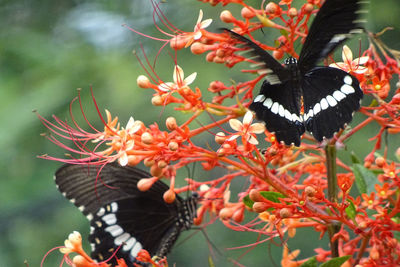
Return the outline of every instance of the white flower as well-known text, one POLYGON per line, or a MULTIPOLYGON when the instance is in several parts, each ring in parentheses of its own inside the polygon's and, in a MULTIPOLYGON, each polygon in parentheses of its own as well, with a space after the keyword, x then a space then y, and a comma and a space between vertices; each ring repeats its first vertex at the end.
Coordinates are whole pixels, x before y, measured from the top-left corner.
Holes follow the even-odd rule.
POLYGON ((202 22, 203 16, 203 12, 200 8, 198 19, 194 28, 194 32, 193 38, 194 40, 198 40, 202 37, 202 33, 201 30, 206 28, 212 23, 212 19, 207 19, 203 21, 202 22))
POLYGON ((369 59, 370 58, 367 56, 363 56, 359 58, 357 58, 353 60, 353 54, 349 47, 346 45, 343 46, 342 54, 342 58, 344 62, 338 62, 330 64, 329 66, 332 67, 341 69, 347 72, 353 72, 357 74, 361 74, 367 71, 369 69, 366 67, 360 65, 366 64, 369 59))
POLYGON ((252 112, 251 111, 247 111, 243 119, 243 123, 236 119, 230 119, 229 121, 230 127, 239 133, 236 134, 231 136, 228 140, 229 141, 233 140, 240 136, 244 136, 242 137, 251 144, 255 145, 259 144, 257 140, 254 136, 254 134, 259 134, 264 132, 265 128, 264 124, 260 123, 257 123, 251 124, 254 118, 254 116, 252 112))
POLYGON ((184 78, 184 72, 183 70, 180 66, 176 65, 175 66, 173 74, 173 79, 174 83, 170 82, 163 83, 158 86, 158 89, 162 91, 167 92, 174 90, 178 90, 179 89, 187 86, 191 84, 195 79, 197 75, 196 71, 188 76, 189 77, 184 78))

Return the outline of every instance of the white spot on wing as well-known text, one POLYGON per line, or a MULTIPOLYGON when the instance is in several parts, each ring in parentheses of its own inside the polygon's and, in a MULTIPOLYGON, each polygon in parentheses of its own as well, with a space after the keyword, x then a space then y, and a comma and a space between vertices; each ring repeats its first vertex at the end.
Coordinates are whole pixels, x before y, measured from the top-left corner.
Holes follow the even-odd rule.
POLYGON ((256 97, 255 98, 253 102, 263 102, 265 100, 265 96, 263 95, 259 95, 256 97))
POLYGON ((347 84, 345 84, 341 87, 340 91, 341 89, 341 92, 347 95, 355 92, 354 88, 351 86, 347 84))
POLYGON ((318 103, 314 106, 313 111, 314 115, 318 114, 321 110, 321 107, 319 103, 318 103))
POLYGON ((116 223, 117 219, 115 215, 116 214, 106 214, 108 215, 104 215, 102 218, 102 219, 106 224, 111 225, 116 223))
POLYGON ((115 245, 119 246, 120 245, 124 242, 125 242, 130 238, 130 234, 126 233, 123 234, 117 237, 114 241, 115 245))
POLYGON ((101 217, 102 216, 105 214, 105 210, 102 206, 97 213, 97 216, 101 217))
POLYGON ((276 102, 274 102, 271 108, 271 112, 275 114, 277 114, 279 109, 279 104, 276 102))
POLYGON ((78 208, 82 213, 85 208, 82 204, 82 206, 78 207, 78 208))
POLYGON ((71 203, 75 204, 76 200, 73 198, 69 200, 71 203))
POLYGON ((116 225, 107 226, 109 227, 105 228, 105 231, 109 232, 113 237, 115 237, 121 235, 123 233, 123 229, 118 225, 114 224, 116 225))
POLYGON ((281 105, 279 105, 279 116, 284 117, 285 113, 285 108, 281 105))
POLYGON ((343 80, 346 84, 351 85, 352 84, 352 80, 351 76, 347 75, 343 78, 345 79, 343 80))
POLYGON ((91 213, 86 216, 89 221, 91 221, 93 219, 93 215, 91 213))
POLYGON ((320 103, 321 105, 322 110, 324 110, 328 108, 329 106, 329 105, 326 99, 324 98, 323 98, 320 103))
POLYGON ((115 213, 118 209, 118 204, 116 202, 112 202, 111 204, 111 208, 112 212, 114 212, 115 213))
POLYGON ((131 237, 127 240, 129 241, 124 242, 127 243, 121 248, 125 251, 129 251, 128 250, 132 249, 133 245, 136 243, 136 239, 133 237, 131 237))
POLYGON ((268 98, 267 99, 266 98, 263 104, 263 105, 269 109, 271 108, 272 104, 273 104, 272 99, 268 98))
POLYGON ((330 95, 329 94, 326 98, 327 101, 331 107, 333 107, 337 105, 337 100, 336 102, 335 98, 330 95))
POLYGON ((284 115, 287 120, 292 121, 293 119, 292 115, 286 108, 284 111, 284 115))
POLYGON ((136 242, 136 243, 132 249, 130 253, 130 254, 132 257, 136 257, 139 251, 142 249, 142 245, 138 242, 136 242))
POLYGON ((337 90, 333 93, 333 97, 338 101, 340 101, 346 97, 345 94, 344 94, 338 90, 337 90))

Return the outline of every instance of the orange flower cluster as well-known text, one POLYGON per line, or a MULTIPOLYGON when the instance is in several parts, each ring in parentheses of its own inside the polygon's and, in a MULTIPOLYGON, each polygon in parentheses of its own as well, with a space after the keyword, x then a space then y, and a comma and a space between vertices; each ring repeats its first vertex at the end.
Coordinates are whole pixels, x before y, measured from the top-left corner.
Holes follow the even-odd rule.
MULTIPOLYGON (((297 228, 312 227, 321 237, 330 231, 331 244, 337 245, 337 254, 315 247, 316 260, 322 262, 338 256, 353 255, 347 259, 346 266, 394 266, 400 264, 400 244, 394 235, 400 230, 400 154, 397 149, 397 158, 388 153, 389 145, 381 142, 387 132, 392 135, 400 133, 400 85, 392 86, 389 82, 400 74, 399 61, 400 52, 389 48, 379 39, 380 34, 368 33, 369 48, 354 60, 350 47, 344 46, 342 54, 343 62, 332 63, 333 67, 341 68, 357 77, 366 96, 361 109, 362 121, 338 133, 326 144, 340 150, 351 136, 376 142, 372 150, 362 162, 357 155, 352 155, 353 163, 346 163, 340 158, 334 158, 334 165, 340 168, 340 173, 334 175, 338 191, 329 197, 327 192, 333 186, 328 181, 331 171, 327 164, 329 153, 309 135, 305 133, 301 147, 290 147, 280 144, 261 124, 253 123, 253 114, 246 110, 253 98, 257 83, 268 74, 256 69, 244 69, 243 72, 259 74, 229 86, 220 81, 211 81, 208 90, 214 95, 210 100, 203 96, 205 90, 193 86, 197 73, 185 77, 182 68, 175 63, 171 68, 173 82, 163 81, 151 66, 137 80, 138 87, 154 90, 151 103, 156 106, 173 105, 176 110, 190 114, 184 123, 178 123, 174 117, 169 117, 165 122, 167 131, 161 131, 156 123, 148 126, 131 118, 124 128, 107 110, 105 119, 99 114, 104 124, 104 130, 97 130, 89 124, 91 133, 76 124, 72 116, 72 126, 54 116, 55 123, 38 116, 44 124, 54 134, 47 137, 53 142, 80 157, 63 159, 44 156, 44 158, 79 164, 106 164, 113 161, 133 166, 143 161, 154 177, 139 181, 139 188, 144 191, 149 189, 156 180, 164 178, 170 180, 170 189, 163 197, 168 202, 174 201, 174 194, 189 190, 196 191, 202 196, 195 223, 202 224, 206 214, 218 218, 228 227, 234 230, 255 232, 266 240, 286 235, 294 239, 297 228), (223 169, 227 173, 220 177, 211 177, 206 181, 197 181, 192 177, 187 178, 188 186, 175 188, 176 171, 194 162, 200 162, 204 170, 223 169), (229 186, 233 179, 247 179, 247 187, 235 197, 230 194, 229 186), (204 111, 214 117, 213 122, 198 127, 193 121, 198 120, 204 111), (215 141, 214 148, 194 137, 206 133, 213 134, 215 141), (368 137, 359 135, 359 131, 369 124, 374 126, 374 133, 368 137), (63 145, 62 138, 74 141, 74 148, 63 145), (231 130, 222 132, 222 125, 230 126, 231 130), (349 193, 354 186, 358 188, 358 193, 349 193), (90 149, 89 142, 95 143, 94 148, 90 149), (383 156, 377 152, 383 148, 383 156)), ((280 59, 284 54, 296 57, 295 47, 307 37, 309 22, 323 2, 319 0, 309 0, 298 9, 292 6, 292 0, 283 0, 278 3, 268 2, 260 9, 246 5, 242 0, 203 0, 204 3, 242 6, 241 17, 234 17, 228 10, 222 11, 219 19, 236 32, 245 35, 265 50, 269 50, 276 59, 280 59), (252 37, 252 33, 263 28, 267 31, 282 33, 275 41, 280 45, 259 43, 252 37)), ((193 32, 183 32, 172 25, 167 29, 174 29, 173 34, 156 27, 168 37, 163 41, 175 50, 190 48, 194 55, 203 55, 208 62, 222 64, 231 68, 243 62, 258 63, 245 56, 246 49, 237 46, 238 41, 225 33, 213 33, 206 30, 213 20, 204 20, 201 10, 193 32)), ((282 266, 298 266, 299 261, 294 261, 300 251, 289 252, 284 247, 282 266)), ((154 4, 155 13, 165 26, 171 25, 161 13, 159 5, 154 4)))

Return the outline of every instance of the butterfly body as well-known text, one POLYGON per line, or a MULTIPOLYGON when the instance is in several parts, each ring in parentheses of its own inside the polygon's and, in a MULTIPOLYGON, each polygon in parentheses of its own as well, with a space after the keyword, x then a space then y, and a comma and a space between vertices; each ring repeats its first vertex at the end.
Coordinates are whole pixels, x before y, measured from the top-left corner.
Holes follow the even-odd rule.
POLYGON ((89 220, 91 229, 89 239, 92 249, 92 257, 100 261, 108 259, 119 248, 116 257, 125 259, 128 263, 136 262, 137 253, 143 248, 153 256, 163 257, 169 252, 181 232, 190 228, 196 213, 197 197, 193 196, 186 199, 176 196, 175 203, 169 204, 163 200, 163 194, 169 187, 159 180, 146 192, 138 191, 137 182, 142 178, 147 178, 152 176, 136 168, 120 166, 116 163, 110 163, 103 167, 94 165, 87 166, 75 165, 65 165, 56 172, 55 179, 57 186, 64 196, 74 203, 89 220))
POLYGON ((358 81, 354 76, 340 69, 329 67, 317 66, 318 62, 332 52, 340 44, 353 34, 361 31, 359 16, 362 0, 326 0, 312 23, 298 60, 290 56, 283 66, 263 49, 250 40, 234 32, 228 31, 234 38, 246 44, 255 56, 255 60, 264 63, 264 72, 266 76, 259 93, 254 99, 249 108, 256 113, 257 118, 264 121, 269 132, 274 132, 278 141, 299 146, 301 142, 301 135, 306 131, 310 132, 318 142, 330 138, 352 120, 352 114, 359 109, 363 94, 358 81))

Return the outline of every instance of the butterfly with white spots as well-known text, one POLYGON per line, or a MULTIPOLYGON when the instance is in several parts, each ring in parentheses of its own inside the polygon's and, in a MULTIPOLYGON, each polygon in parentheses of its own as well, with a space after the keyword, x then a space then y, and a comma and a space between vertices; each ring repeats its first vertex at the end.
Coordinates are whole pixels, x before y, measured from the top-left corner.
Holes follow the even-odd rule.
POLYGON ((153 176, 137 168, 127 166, 123 167, 116 163, 111 163, 104 165, 75 165, 67 164, 58 169, 55 175, 55 182, 60 192, 76 206, 86 216, 90 223, 90 232, 89 239, 92 250, 91 256, 98 261, 108 260, 119 247, 116 257, 125 259, 129 267, 134 263, 141 264, 136 259, 137 254, 143 247, 153 256, 163 257, 169 252, 181 232, 190 228, 196 215, 198 197, 194 195, 185 200, 177 195, 175 201, 171 204, 167 204, 163 199, 163 195, 169 188, 166 184, 160 181, 155 182, 149 190, 144 192, 138 190, 137 183, 140 179, 153 176))
POLYGON ((353 113, 359 109, 363 93, 358 80, 350 74, 340 69, 315 65, 326 57, 340 44, 353 34, 362 32, 361 21, 358 16, 364 11, 360 8, 365 1, 355 0, 326 0, 314 19, 301 51, 298 62, 295 58, 289 57, 282 65, 269 54, 255 43, 248 39, 234 32, 224 29, 233 37, 248 47, 254 56, 252 59, 262 64, 260 73, 266 75, 259 94, 254 99, 249 108, 256 113, 257 118, 265 122, 267 130, 274 133, 278 141, 299 146, 301 142, 301 136, 306 131, 310 132, 318 142, 330 138, 352 120, 353 113))

